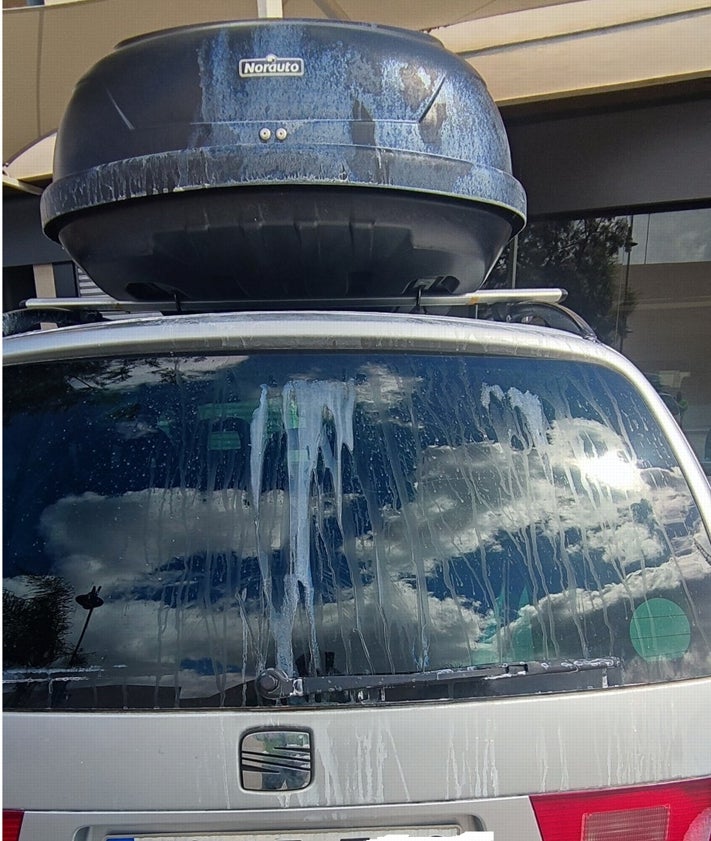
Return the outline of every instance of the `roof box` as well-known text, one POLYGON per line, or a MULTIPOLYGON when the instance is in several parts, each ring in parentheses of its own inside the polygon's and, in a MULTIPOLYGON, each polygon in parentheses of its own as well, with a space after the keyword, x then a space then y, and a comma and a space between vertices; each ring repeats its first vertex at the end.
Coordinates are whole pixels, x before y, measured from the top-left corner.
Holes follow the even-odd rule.
POLYGON ((399 295, 420 287, 462 293, 479 288, 508 240, 525 224, 525 193, 512 176, 508 141, 498 112, 478 73, 428 35, 373 25, 312 21, 264 20, 194 26, 160 32, 123 42, 79 81, 59 129, 55 153, 54 180, 42 197, 43 227, 110 296, 137 300, 206 299, 232 300, 399 295))

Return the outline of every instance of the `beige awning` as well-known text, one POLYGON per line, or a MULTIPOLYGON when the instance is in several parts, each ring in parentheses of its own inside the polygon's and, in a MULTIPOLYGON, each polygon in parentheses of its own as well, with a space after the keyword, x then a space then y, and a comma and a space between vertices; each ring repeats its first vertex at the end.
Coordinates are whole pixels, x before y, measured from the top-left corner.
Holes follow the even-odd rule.
MULTIPOLYGON (((3 162, 7 162, 28 145, 56 129, 76 81, 98 60, 124 39, 155 30, 199 22, 255 18, 275 0, 114 0, 74 0, 67 2, 45 1, 45 5, 5 8, 3 12, 3 162)), ((447 0, 438 3, 431 0, 281 0, 284 17, 299 18, 361 20, 422 30, 549 4, 549 0, 447 0)))
POLYGON ((544 0, 398 0, 186 0, 45 0, 46 5, 3 10, 4 101, 3 106, 3 159, 8 177, 20 180, 41 180, 50 174, 54 133, 76 81, 120 40, 150 31, 204 21, 253 18, 281 6, 285 17, 325 18, 369 21, 432 31, 446 46, 469 60, 483 75, 496 101, 504 105, 645 86, 711 76, 711 8, 708 0, 567 0, 556 5, 544 0))

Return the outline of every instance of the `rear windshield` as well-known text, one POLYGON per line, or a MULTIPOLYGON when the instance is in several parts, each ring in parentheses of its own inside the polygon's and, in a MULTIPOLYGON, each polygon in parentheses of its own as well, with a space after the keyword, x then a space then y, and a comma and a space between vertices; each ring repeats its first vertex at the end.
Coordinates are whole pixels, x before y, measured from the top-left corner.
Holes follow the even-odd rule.
MULTIPOLYGON (((617 374, 596 365, 534 359, 433 355, 372 355, 326 353, 134 358, 71 361, 8 367, 4 379, 4 702, 6 709, 137 709, 374 702, 389 700, 383 692, 324 692, 299 698, 265 699, 255 689, 255 676, 276 667, 289 677, 405 674, 510 663, 543 664, 616 658, 611 682, 631 685, 711 674, 711 547, 688 486, 658 426, 632 386, 617 374)), ((609 684, 589 671, 577 679, 539 669, 537 676, 468 682, 449 688, 449 698, 559 691, 609 684)), ((441 689, 424 681, 405 698, 437 697, 441 689)))

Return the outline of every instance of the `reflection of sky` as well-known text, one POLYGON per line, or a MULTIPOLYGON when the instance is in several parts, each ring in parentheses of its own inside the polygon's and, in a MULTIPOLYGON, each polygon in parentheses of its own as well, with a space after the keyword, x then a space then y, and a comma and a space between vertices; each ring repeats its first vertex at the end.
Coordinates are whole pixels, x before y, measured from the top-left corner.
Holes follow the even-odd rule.
MULTIPOLYGON (((363 536, 353 548, 351 560, 361 570, 375 570, 317 607, 321 649, 335 651, 337 663, 361 670, 364 666, 357 637, 369 639, 372 669, 388 670, 388 652, 372 643, 372 628, 385 628, 403 644, 417 648, 418 629, 412 618, 426 616, 429 660, 442 667, 497 659, 497 635, 511 639, 535 622, 554 614, 558 636, 566 637, 589 616, 637 601, 652 592, 679 593, 681 576, 690 585, 710 578, 711 566, 686 538, 686 555, 670 559, 664 531, 629 512, 648 499, 655 524, 684 521, 690 502, 673 473, 646 484, 643 470, 631 484, 628 464, 620 459, 622 477, 612 463, 608 483, 589 455, 571 458, 580 445, 580 430, 574 423, 551 429, 546 462, 528 457, 526 487, 511 493, 511 471, 520 472, 522 463, 510 465, 511 454, 497 444, 429 448, 425 454, 416 496, 400 510, 384 511, 383 530, 376 540, 363 536), (563 532, 568 535, 566 554, 577 570, 595 559, 602 565, 587 588, 572 579, 561 593, 562 580, 538 569, 531 546, 523 546, 523 536, 534 522, 553 550, 563 532), (512 605, 495 619, 490 598, 503 588, 502 563, 509 564, 512 554, 539 586, 535 605, 512 605), (416 542, 429 583, 424 612, 412 552, 416 542), (546 472, 558 476, 555 501, 546 472), (487 557, 491 570, 482 573, 481 564, 487 557)), ((256 585, 256 561, 251 564, 252 579, 238 583, 236 570, 227 571, 230 552, 245 577, 249 574, 242 558, 257 557, 253 518, 247 491, 202 492, 173 488, 138 491, 111 498, 92 494, 64 498, 46 510, 41 521, 59 573, 80 593, 100 583, 107 604, 95 613, 86 648, 99 651, 108 662, 128 664, 135 674, 152 675, 162 657, 165 682, 177 668, 184 697, 216 685, 204 663, 207 656, 214 670, 227 669, 227 682, 240 683, 242 642, 266 634, 265 619, 258 609, 261 587, 256 585), (207 563, 220 572, 218 587, 205 569, 207 563)), ((277 490, 263 494, 260 504, 263 537, 275 552, 284 540, 286 493, 277 490)), ((308 648, 307 629, 301 616, 292 631, 297 647, 308 648)), ((546 654, 568 653, 557 638, 546 654)), ((252 655, 246 669, 248 675, 258 667, 252 655)), ((74 634, 85 616, 76 612, 74 634)), ((550 558, 538 557, 538 564, 550 564, 550 558)))
MULTIPOLYGON (((649 594, 664 594, 692 610, 711 599, 711 565, 693 542, 706 546, 686 485, 676 469, 639 466, 629 442, 597 419, 550 409, 533 392, 490 384, 452 406, 442 406, 442 393, 411 370, 400 376, 381 363, 371 363, 355 378, 359 409, 371 418, 344 469, 342 528, 335 525, 332 478, 315 480, 309 503, 312 589, 306 576, 293 583, 303 605, 288 617, 294 655, 308 651, 315 622, 321 652, 334 652, 339 671, 380 671, 465 665, 514 656, 603 656, 625 636, 633 606, 649 594), (474 436, 471 405, 482 413, 474 436), (374 435, 375 418, 389 428, 374 435), (545 639, 534 646, 533 629, 545 639)), ((238 682, 274 661, 273 628, 282 626, 290 591, 289 572, 290 498, 285 485, 260 488, 258 534, 250 481, 208 492, 184 485, 114 486, 114 492, 65 492, 41 513, 41 530, 54 568, 79 594, 101 585, 105 604, 94 613, 83 649, 101 663, 126 665, 136 679, 180 684, 184 698, 238 682)), ((116 429, 122 441, 145 443, 155 431, 116 429)), ((157 373, 151 366, 138 365, 134 383, 144 385, 157 373)), ((86 614, 76 607, 70 639, 77 640, 86 614)), ((257 407, 259 393, 254 383, 240 393, 257 407)), ((190 457, 207 463, 211 457, 196 445, 190 457)), ((199 379, 202 359, 185 369, 199 379)), ((329 413, 315 412, 318 424, 329 413)), ((686 659, 700 656, 698 645, 686 659)), ((214 359, 205 368, 213 377, 214 359)))
POLYGON ((634 215, 632 237, 637 244, 632 250, 630 260, 632 264, 676 263, 711 261, 711 208, 634 215))

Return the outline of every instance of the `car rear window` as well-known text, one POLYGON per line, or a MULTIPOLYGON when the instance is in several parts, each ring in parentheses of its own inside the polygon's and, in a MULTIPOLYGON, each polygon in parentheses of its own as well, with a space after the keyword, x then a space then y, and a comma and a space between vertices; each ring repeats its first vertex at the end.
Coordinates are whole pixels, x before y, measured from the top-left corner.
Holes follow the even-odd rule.
MULTIPOLYGON (((4 701, 6 709, 134 709, 250 706, 272 703, 255 692, 255 676, 274 667, 290 676, 404 674, 517 662, 543 664, 616 658, 615 682, 623 685, 688 678, 711 673, 711 546, 692 495, 659 427, 633 386, 617 373, 589 363, 481 356, 319 353, 93 359, 7 366, 4 377, 4 701)), ((586 678, 576 681, 540 673, 522 680, 473 682, 452 697, 562 691, 596 684, 586 678)), ((363 693, 326 692, 297 700, 301 703, 349 703, 363 700, 363 693)), ((425 682, 406 697, 433 697, 425 682)))

